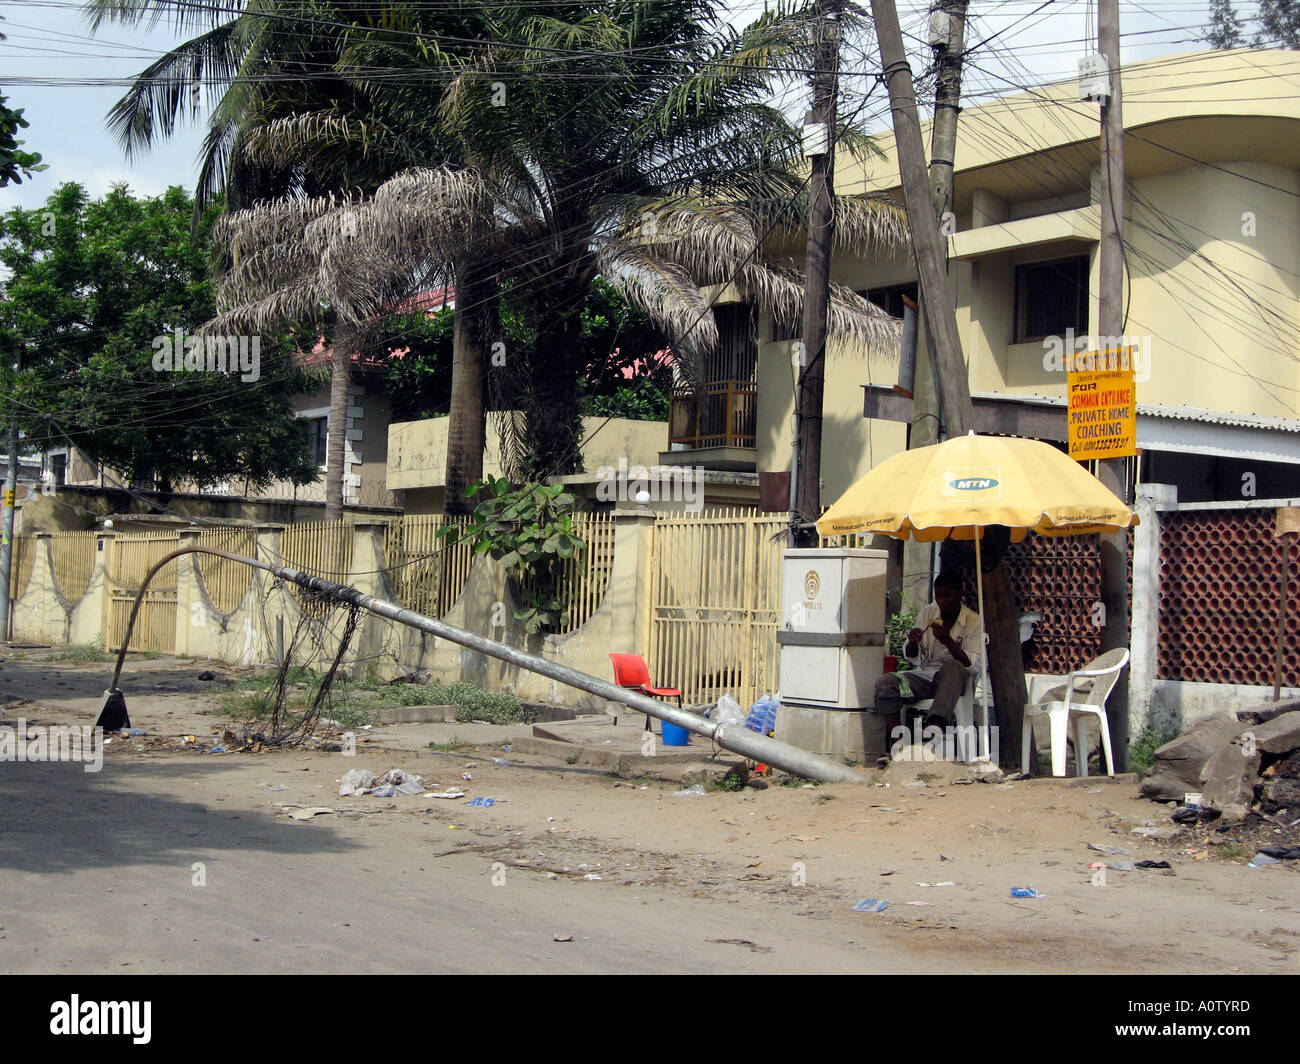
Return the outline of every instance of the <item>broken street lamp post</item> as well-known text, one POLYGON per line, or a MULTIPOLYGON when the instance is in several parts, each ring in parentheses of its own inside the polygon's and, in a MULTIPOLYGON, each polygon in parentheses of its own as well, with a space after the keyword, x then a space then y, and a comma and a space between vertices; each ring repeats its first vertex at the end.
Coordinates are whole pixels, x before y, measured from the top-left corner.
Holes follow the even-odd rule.
POLYGON ((104 704, 121 699, 118 683, 136 618, 150 580, 164 565, 185 554, 206 553, 267 571, 329 600, 364 610, 551 678, 565 684, 669 722, 712 740, 715 744, 756 761, 767 763, 790 773, 827 782, 864 782, 864 776, 847 766, 736 725, 719 724, 581 672, 365 594, 355 588, 301 572, 208 547, 184 547, 166 555, 147 572, 135 600, 122 641, 109 690, 105 692, 104 704))
MULTIPOLYGON (((943 240, 935 214, 918 115, 914 84, 906 56, 894 0, 872 0, 871 8, 886 84, 889 92, 901 182, 920 285, 921 301, 940 379, 940 399, 949 436, 963 435, 976 428, 953 302, 946 272, 943 240)), ((1016 611, 1003 565, 999 563, 985 575, 985 628, 990 679, 998 714, 1003 762, 1018 765, 1023 707, 1027 698, 1016 611)))

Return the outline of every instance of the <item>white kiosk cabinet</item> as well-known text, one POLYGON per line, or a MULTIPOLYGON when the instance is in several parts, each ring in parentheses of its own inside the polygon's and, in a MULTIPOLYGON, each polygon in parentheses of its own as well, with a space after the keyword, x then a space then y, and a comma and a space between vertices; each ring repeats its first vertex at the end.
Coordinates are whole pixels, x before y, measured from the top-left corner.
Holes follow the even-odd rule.
POLYGON ((869 752, 883 747, 883 736, 867 734, 882 727, 874 714, 866 712, 873 703, 875 684, 884 667, 888 551, 844 548, 787 549, 783 557, 782 593, 783 613, 779 628, 781 711, 778 715, 777 738, 802 748, 829 755, 864 760, 869 752))

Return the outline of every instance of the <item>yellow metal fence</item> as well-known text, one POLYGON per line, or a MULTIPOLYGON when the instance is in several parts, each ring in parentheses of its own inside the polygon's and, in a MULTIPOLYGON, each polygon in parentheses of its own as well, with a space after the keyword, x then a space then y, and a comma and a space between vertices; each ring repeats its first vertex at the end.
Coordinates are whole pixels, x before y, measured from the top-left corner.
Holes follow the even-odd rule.
POLYGON ((746 708, 762 693, 775 691, 778 684, 777 630, 780 612, 780 566, 788 520, 784 514, 758 514, 746 510, 714 509, 678 517, 660 517, 654 528, 652 587, 653 595, 649 668, 654 685, 681 688, 688 703, 708 703, 729 692, 746 708))
MULTIPOLYGON (((195 554, 202 584, 210 601, 222 613, 228 615, 234 613, 244 599, 252 580, 253 571, 249 566, 212 555, 195 554)), ((250 528, 220 528, 202 532, 198 537, 196 545, 209 547, 256 559, 257 548, 255 531, 250 528)))
POLYGON ((50 540, 50 546, 54 575, 63 598, 70 604, 76 604, 86 592, 93 570, 96 558, 96 534, 92 531, 52 533, 50 540))
POLYGON ((386 571, 402 605, 428 616, 442 617, 461 595, 473 560, 472 546, 467 543, 450 544, 436 534, 449 521, 463 523, 463 519, 449 519, 441 515, 417 515, 405 517, 388 525, 385 536, 386 571))
MULTIPOLYGON (((107 548, 107 570, 110 597, 106 644, 109 650, 120 649, 136 596, 149 570, 166 555, 181 546, 178 531, 163 532, 133 532, 113 537, 107 548)), ((176 602, 177 592, 177 560, 172 560, 158 572, 145 592, 128 649, 170 652, 175 649, 176 602)))

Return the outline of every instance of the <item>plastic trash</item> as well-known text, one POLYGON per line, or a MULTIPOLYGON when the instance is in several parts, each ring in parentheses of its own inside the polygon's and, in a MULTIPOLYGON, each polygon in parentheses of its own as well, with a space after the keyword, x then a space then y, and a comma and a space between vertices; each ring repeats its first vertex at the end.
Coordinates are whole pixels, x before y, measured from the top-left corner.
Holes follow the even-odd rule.
POLYGON ((367 792, 376 783, 376 776, 372 772, 362 769, 353 769, 346 773, 343 778, 338 793, 340 797, 361 795, 367 792))
POLYGON ((461 779, 465 781, 473 781, 473 778, 471 774, 467 772, 463 772, 461 775, 461 779))
POLYGON ((1016 898, 1039 898, 1045 896, 1038 892, 1031 886, 1029 887, 1011 887, 1010 896, 1016 898))
POLYGON ((1125 855, 1129 853, 1128 849, 1121 847, 1105 844, 1088 843, 1088 848, 1092 850, 1110 855, 1125 855))
POLYGON ((889 902, 885 899, 876 899, 868 898, 860 901, 851 907, 853 911, 862 912, 883 912, 888 906, 889 902))
POLYGON ((697 783, 688 788, 674 792, 674 796, 689 796, 704 795, 707 793, 703 785, 697 783))
POLYGON ((489 759, 493 765, 504 767, 510 765, 510 763, 507 759, 498 757, 493 757, 489 759))
POLYGON ((210 748, 208 752, 210 754, 223 754, 227 752, 227 749, 223 746, 215 746, 210 748))
POLYGON ((775 728, 777 711, 779 706, 779 695, 764 695, 754 703, 745 721, 745 728, 765 735, 774 732, 775 728))
POLYGON ((495 804, 495 799, 487 797, 476 797, 468 803, 470 806, 481 807, 490 807, 495 804))
POLYGON ((1278 859, 1269 855, 1260 852, 1249 862, 1248 867, 1262 867, 1281 863, 1278 859))
POLYGON ((723 694, 719 700, 716 711, 716 719, 718 723, 729 725, 737 724, 744 725, 746 721, 746 716, 739 704, 730 694, 723 694))
POLYGON ((1170 869, 1172 866, 1168 861, 1158 860, 1144 860, 1136 862, 1136 869, 1170 869))
POLYGON ((397 793, 409 796, 417 796, 423 794, 425 789, 423 782, 417 778, 415 779, 408 779, 395 787, 397 793))
POLYGON ((369 793, 375 797, 394 797, 397 793, 397 789, 391 784, 383 784, 372 789, 369 793))
POLYGON ((141 737, 146 736, 148 733, 144 730, 136 728, 132 728, 128 733, 130 736, 141 737))

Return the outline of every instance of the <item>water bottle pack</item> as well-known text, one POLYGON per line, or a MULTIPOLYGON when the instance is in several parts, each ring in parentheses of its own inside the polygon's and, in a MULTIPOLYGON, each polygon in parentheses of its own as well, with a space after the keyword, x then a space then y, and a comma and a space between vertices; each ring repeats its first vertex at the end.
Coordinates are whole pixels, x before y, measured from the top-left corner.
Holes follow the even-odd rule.
POLYGON ((745 722, 745 728, 766 735, 775 732, 776 717, 780 704, 779 694, 774 695, 764 695, 757 700, 751 708, 745 722))

